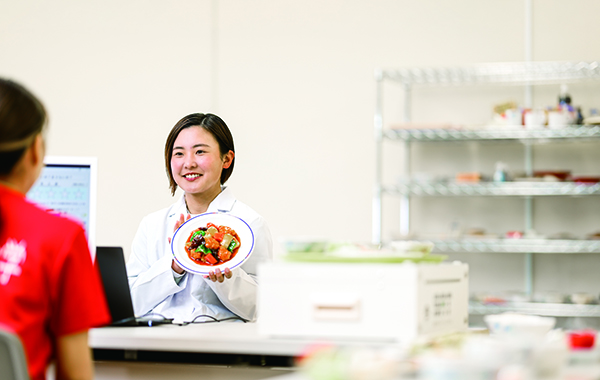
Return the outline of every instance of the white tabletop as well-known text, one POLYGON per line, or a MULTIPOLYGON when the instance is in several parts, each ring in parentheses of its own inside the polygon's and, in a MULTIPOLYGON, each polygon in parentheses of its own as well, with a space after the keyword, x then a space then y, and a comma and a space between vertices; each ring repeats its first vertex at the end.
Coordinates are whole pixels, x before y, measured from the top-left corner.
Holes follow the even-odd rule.
MULTIPOLYGON (((185 352, 194 353, 206 353, 252 355, 267 355, 296 357, 304 353, 307 348, 314 344, 333 343, 339 346, 353 346, 390 347, 395 345, 390 343, 357 341, 341 341, 331 342, 314 339, 293 339, 275 338, 259 335, 256 323, 233 323, 223 322, 221 323, 197 324, 182 326, 163 325, 151 327, 106 327, 91 330, 89 336, 90 347, 96 349, 133 350, 185 352)), ((565 376, 558 378, 562 380, 571 375, 585 374, 582 379, 596 380, 600 378, 600 365, 596 363, 586 365, 568 366, 565 370, 565 376)), ((285 374, 275 378, 283 380, 308 380, 302 373, 285 374)))
MULTIPOLYGON (((259 334, 256 323, 240 323, 220 322, 222 323, 191 324, 186 326, 164 325, 149 327, 105 327, 90 330, 89 343, 93 349, 113 349, 136 350, 194 352, 206 352, 224 354, 267 355, 286 356, 297 356, 305 352, 306 348, 316 344, 324 344, 333 342, 308 337, 305 339, 270 337, 259 334)), ((394 344, 379 342, 351 341, 336 341, 335 345, 352 346, 389 346, 394 344)))
POLYGON ((150 327, 108 327, 92 329, 89 335, 89 345, 95 349, 116 349, 162 351, 206 352, 215 353, 295 356, 301 354, 310 341, 306 340, 273 339, 258 335, 256 324, 252 323, 226 323, 191 324, 186 326, 168 325, 162 325, 150 327))

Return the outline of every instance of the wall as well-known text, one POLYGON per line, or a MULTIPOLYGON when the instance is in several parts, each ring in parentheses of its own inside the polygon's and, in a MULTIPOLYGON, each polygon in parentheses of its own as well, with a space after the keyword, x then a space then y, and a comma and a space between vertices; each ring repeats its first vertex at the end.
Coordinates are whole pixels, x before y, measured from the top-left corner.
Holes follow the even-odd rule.
MULTIPOLYGON (((212 112, 221 115, 234 132, 238 161, 230 184, 238 197, 268 218, 276 242, 287 238, 303 236, 359 241, 371 240, 371 202, 374 173, 373 115, 375 102, 374 68, 381 67, 441 66, 488 62, 519 61, 524 59, 525 1, 349 0, 280 0, 126 1, 107 0, 102 2, 24 0, 19 2, 0 2, 0 75, 20 80, 42 98, 50 112, 49 155, 88 155, 100 157, 99 190, 98 245, 123 245, 127 254, 139 221, 146 214, 171 204, 161 151, 168 131, 177 120, 190 112, 212 112)), ((600 3, 593 0, 533 0, 533 60, 596 60, 600 51, 597 37, 600 27, 596 21, 600 3)), ((424 93, 424 102, 415 109, 415 116, 448 119, 464 117, 453 107, 431 114, 430 107, 443 105, 445 97, 424 93)), ((430 151, 415 151, 415 161, 436 166, 430 151)), ((401 119, 390 103, 388 124, 401 119)), ((467 162, 478 162, 478 155, 466 156, 467 162)), ((444 150, 436 151, 435 158, 443 160, 444 150)), ((477 94, 464 94, 464 99, 477 98, 477 94)), ((484 109, 492 104, 483 102, 478 113, 484 109)))

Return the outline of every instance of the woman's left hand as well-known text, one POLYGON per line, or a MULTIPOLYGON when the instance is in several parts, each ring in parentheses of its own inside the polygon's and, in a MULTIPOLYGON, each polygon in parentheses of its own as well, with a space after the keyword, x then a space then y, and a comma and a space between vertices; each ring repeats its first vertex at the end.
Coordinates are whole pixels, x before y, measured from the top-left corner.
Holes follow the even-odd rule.
POLYGON ((204 277, 207 278, 214 282, 218 282, 222 283, 225 279, 229 279, 232 277, 232 273, 230 269, 229 268, 225 268, 223 272, 218 268, 214 271, 210 271, 208 275, 204 277))

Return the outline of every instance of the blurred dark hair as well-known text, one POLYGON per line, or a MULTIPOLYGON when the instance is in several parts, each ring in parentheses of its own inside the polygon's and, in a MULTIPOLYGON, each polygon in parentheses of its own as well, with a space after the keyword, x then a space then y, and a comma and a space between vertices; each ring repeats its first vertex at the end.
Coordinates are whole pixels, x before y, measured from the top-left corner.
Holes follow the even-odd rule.
MULTIPOLYGON (((47 115, 44 107, 40 101, 30 92, 20 84, 6 79, 0 78, 0 175, 6 175, 10 174, 17 163, 35 140, 36 136, 41 133, 47 121, 47 115)), ((4 221, 0 219, 0 232, 4 221)))
POLYGON ((21 85, 13 81, 0 78, 0 175, 5 175, 9 174, 27 149, 33 142, 36 136, 41 133, 47 122, 47 113, 42 103, 29 91, 21 85))
MULTIPOLYGON (((166 141, 164 153, 166 170, 168 174, 170 189, 173 196, 177 188, 171 168, 171 158, 173 153, 174 143, 180 132, 184 129, 195 126, 203 128, 207 131, 215 138, 219 145, 219 149, 221 157, 230 151, 235 152, 233 137, 226 123, 219 117, 213 114, 194 113, 186 116, 179 120, 171 130, 166 141)), ((228 168, 222 170, 220 181, 222 186, 229 178, 233 171, 235 160, 235 156, 228 168)))

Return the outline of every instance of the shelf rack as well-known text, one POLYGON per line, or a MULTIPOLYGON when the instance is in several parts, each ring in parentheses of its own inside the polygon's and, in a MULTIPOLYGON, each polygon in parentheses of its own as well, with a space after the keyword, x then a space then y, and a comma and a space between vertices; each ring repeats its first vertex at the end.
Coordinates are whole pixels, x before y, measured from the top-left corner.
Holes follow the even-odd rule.
POLYGON ((600 126, 587 126, 575 125, 557 129, 534 129, 514 128, 495 129, 491 128, 484 128, 475 130, 465 129, 420 129, 416 130, 402 129, 392 129, 383 131, 382 138, 391 140, 412 141, 474 141, 497 140, 543 140, 574 139, 596 138, 600 137, 600 126))
POLYGON ((571 196, 600 195, 600 183, 590 184, 570 182, 485 182, 473 183, 443 182, 432 182, 406 181, 394 185, 382 186, 382 192, 390 194, 422 196, 517 196, 521 197, 526 196, 571 196))
POLYGON ((468 238, 461 239, 439 239, 427 240, 434 244, 433 252, 440 253, 465 252, 487 253, 491 252, 504 253, 529 253, 552 254, 583 254, 585 253, 600 254, 600 240, 579 240, 530 238, 508 239, 468 238))
POLYGON ((479 85, 483 84, 522 85, 527 83, 536 84, 547 84, 580 81, 600 78, 600 64, 596 61, 591 62, 519 62, 483 64, 460 67, 430 68, 432 67, 379 70, 375 74, 382 80, 389 80, 409 85, 479 85))
POLYGON ((563 317, 600 317, 600 305, 586 304, 572 304, 550 303, 524 302, 509 302, 501 304, 485 304, 474 301, 469 301, 469 315, 479 315, 496 314, 506 312, 515 312, 524 314, 528 314, 544 316, 563 317))
MULTIPOLYGON (((401 169, 406 176, 410 178, 410 143, 422 141, 490 141, 509 140, 523 142, 525 149, 525 172, 528 177, 533 175, 532 144, 537 140, 594 139, 600 137, 600 128, 589 126, 571 126, 560 129, 549 129, 529 130, 512 128, 494 129, 483 126, 479 130, 459 129, 414 130, 394 129, 384 129, 383 110, 383 96, 384 82, 393 82, 402 86, 404 96, 403 123, 411 122, 411 91, 414 86, 518 85, 525 87, 526 103, 530 101, 531 86, 541 84, 558 84, 600 80, 600 63, 594 62, 525 62, 485 64, 460 67, 432 68, 375 69, 376 91, 376 106, 374 118, 374 126, 376 150, 376 166, 373 202, 372 241, 376 244, 382 244, 382 195, 387 194, 400 195, 400 236, 410 236, 409 216, 410 196, 523 196, 525 200, 525 230, 532 230, 532 197, 546 195, 597 195, 600 191, 597 185, 590 186, 567 183, 556 184, 520 183, 491 184, 423 183, 409 180, 395 185, 383 185, 382 180, 383 165, 382 148, 384 140, 395 140, 404 143, 404 155, 401 169)), ((541 251, 532 249, 525 257, 525 293, 532 294, 532 253, 541 251)))

